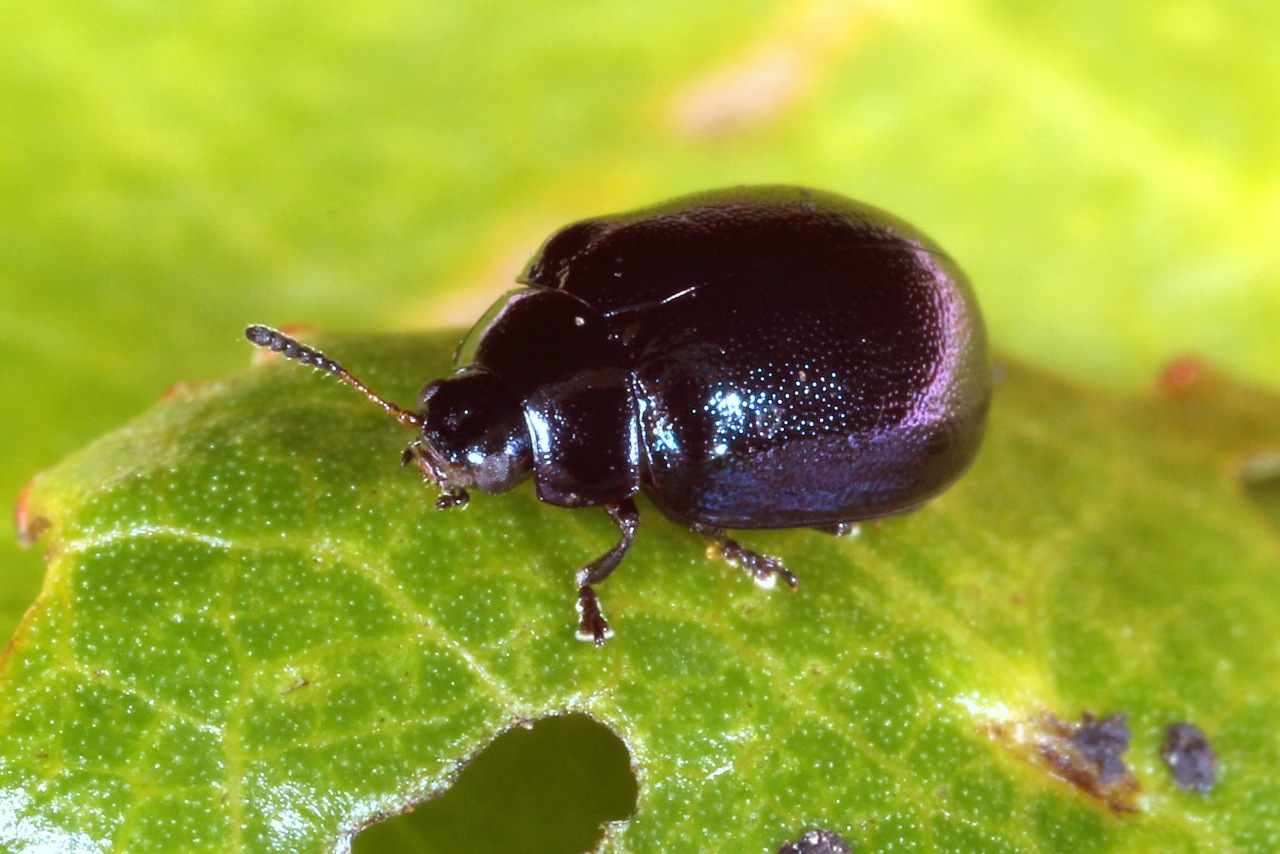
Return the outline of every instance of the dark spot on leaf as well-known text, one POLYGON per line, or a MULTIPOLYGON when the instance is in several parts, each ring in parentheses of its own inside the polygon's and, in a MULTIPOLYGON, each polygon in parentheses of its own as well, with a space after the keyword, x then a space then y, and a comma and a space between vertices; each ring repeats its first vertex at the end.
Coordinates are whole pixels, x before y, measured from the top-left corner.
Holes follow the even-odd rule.
POLYGON ((1130 736, 1126 714, 1115 714, 1099 720, 1087 712, 1083 713, 1081 723, 1075 724, 1060 719, 1047 711, 1022 720, 992 724, 990 733, 1028 763, 1066 782, 1115 811, 1132 812, 1137 810, 1133 800, 1140 787, 1121 757, 1128 751, 1130 736))
POLYGON ((1170 768, 1176 782, 1183 790, 1207 793, 1216 781, 1218 770, 1218 760, 1202 731, 1190 723, 1174 723, 1167 728, 1162 757, 1170 768))
POLYGON ((284 689, 281 693, 282 696, 286 696, 302 688, 309 686, 310 682, 306 678, 299 676, 296 680, 284 689))
POLYGON ((823 829, 817 829, 808 832, 794 842, 787 843, 779 848, 778 854, 851 854, 852 849, 849 843, 839 835, 832 831, 823 829))
POLYGON ((629 818, 635 811, 638 788, 628 749, 613 731, 583 714, 571 714, 517 722, 474 757, 446 791, 423 802, 410 811, 367 827, 354 838, 351 850, 356 854, 403 849, 404 840, 417 839, 423 850, 456 851, 480 854, 514 851, 573 854, 598 848, 605 824, 629 818))
POLYGON ((1083 716, 1083 722, 1070 739, 1072 744, 1088 762, 1096 766, 1098 783, 1108 785, 1124 779, 1129 773, 1121 757, 1128 749, 1131 734, 1127 725, 1127 715, 1121 714, 1113 715, 1099 721, 1086 712, 1083 716))

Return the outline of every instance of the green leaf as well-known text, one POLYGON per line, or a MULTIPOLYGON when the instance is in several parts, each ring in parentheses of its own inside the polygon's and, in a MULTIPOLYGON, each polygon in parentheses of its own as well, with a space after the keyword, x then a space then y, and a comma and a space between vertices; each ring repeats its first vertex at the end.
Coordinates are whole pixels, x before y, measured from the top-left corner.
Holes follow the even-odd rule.
MULTIPOLYGON (((1008 353, 1091 382, 1138 385, 1171 355, 1193 350, 1251 380, 1280 385, 1280 242, 1274 240, 1280 170, 1273 140, 1280 138, 1280 5, 1242 0, 1173 3, 1084 0, 1067 5, 968 0, 747 0, 729 5, 656 0, 424 2, 370 0, 357 6, 288 0, 260 4, 7 0, 0 16, 0 398, 11 416, 0 420, 0 493, 12 499, 31 475, 126 420, 175 382, 220 376, 233 369, 237 331, 250 321, 376 330, 468 323, 503 288, 543 236, 566 221, 727 183, 800 180, 887 207, 939 239, 973 276, 996 342, 1008 353)), ((7 636, 40 585, 40 561, 0 537, 0 635, 7 636)))
MULTIPOLYGON (((1280 169, 1273 141, 1280 136, 1280 5, 1254 2, 1039 4, 934 0, 896 2, 542 2, 313 4, 294 0, 257 4, 10 0, 0 14, 0 394, 0 493, 15 497, 32 475, 120 424, 176 382, 226 375, 235 363, 239 330, 251 320, 373 330, 470 322, 548 232, 572 218, 630 207, 717 184, 799 180, 883 205, 922 227, 959 257, 978 287, 994 341, 1006 352, 1093 385, 1143 387, 1168 357, 1189 350, 1274 389, 1280 382, 1280 244, 1274 239, 1280 169)), ((6 637, 42 586, 40 556, 0 537, 0 634, 6 637)), ((1249 448, 1223 452, 1222 486, 1237 489, 1237 464, 1246 465, 1246 493, 1277 525, 1278 467, 1249 448)), ((1198 587, 1168 605, 1185 624, 1252 633, 1261 649, 1275 640, 1251 615, 1200 609, 1198 587)), ((1038 534, 1040 561, 1069 539, 1070 506, 1046 502, 1020 523, 1038 534)), ((546 563, 549 575, 611 541, 609 526, 585 512, 583 540, 546 563)), ((627 616, 611 588, 642 567, 664 524, 649 513, 635 565, 601 592, 615 622, 627 616)), ((698 542, 681 534, 677 553, 693 577, 727 575, 697 559, 698 542)), ((89 823, 108 800, 60 801, 64 814, 89 823)), ((48 576, 40 608, 66 599, 66 575, 48 576)), ((1275 686, 1253 674, 1232 684, 1267 701, 1275 686)), ((1004 485, 1014 509, 1036 482, 1004 485)), ((545 559, 542 543, 526 537, 525 565, 545 559)), ((1153 539, 1142 518, 1124 555, 1153 539)), ((482 531, 478 505, 463 516, 467 530, 482 531)), ((1242 847, 1276 848, 1260 829, 1242 847)), ((500 507, 533 499, 526 493, 494 500, 500 507)), ((805 563, 806 538, 787 555, 805 563)), ((403 371, 410 386, 423 376, 420 366, 403 371)), ((33 711, 29 729, 53 726, 33 711)), ((769 548, 789 534, 755 538, 769 548)))
MULTIPOLYGON (((614 539, 603 512, 551 509, 524 488, 501 497, 477 496, 466 511, 436 512, 418 475, 395 464, 408 433, 350 391, 290 364, 274 364, 181 393, 38 478, 22 511, 28 530, 48 523, 49 578, 0 667, 0 838, 10 850, 45 842, 65 849, 330 851, 347 833, 444 789, 467 760, 513 724, 573 711, 616 731, 635 762, 641 791, 634 817, 608 834, 605 851, 769 851, 819 825, 872 849, 902 845, 954 850, 1260 850, 1280 845, 1274 721, 1280 713, 1280 531, 1251 496, 1280 446, 1280 399, 1231 384, 1190 364, 1156 396, 1122 396, 1084 388, 1006 360, 985 447, 972 473, 926 509, 842 540, 806 530, 747 533, 744 541, 784 558, 803 580, 797 594, 761 591, 739 571, 707 560, 701 540, 644 506, 644 525, 631 558, 599 591, 618 635, 601 651, 574 639, 572 571, 614 539), (1048 716, 1075 720, 1081 711, 1128 714, 1134 741, 1126 758, 1141 790, 1129 800, 1093 796, 1035 763, 1048 716), (1221 761, 1222 778, 1208 797, 1179 790, 1159 757, 1165 725, 1185 719, 1205 730, 1221 761)), ((393 399, 410 401, 422 380, 445 372, 456 335, 320 338, 327 351, 393 399)))

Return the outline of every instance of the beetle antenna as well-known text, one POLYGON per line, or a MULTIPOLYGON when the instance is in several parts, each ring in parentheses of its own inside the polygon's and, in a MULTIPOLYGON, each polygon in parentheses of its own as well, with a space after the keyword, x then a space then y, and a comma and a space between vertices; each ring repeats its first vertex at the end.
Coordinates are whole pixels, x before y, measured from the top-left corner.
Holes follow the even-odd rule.
POLYGON ((281 354, 286 358, 326 371, 364 395, 367 399, 383 408, 403 425, 415 429, 421 426, 420 416, 387 400, 372 390, 339 364, 322 353, 273 328, 261 325, 251 325, 245 329, 245 337, 255 345, 281 354))

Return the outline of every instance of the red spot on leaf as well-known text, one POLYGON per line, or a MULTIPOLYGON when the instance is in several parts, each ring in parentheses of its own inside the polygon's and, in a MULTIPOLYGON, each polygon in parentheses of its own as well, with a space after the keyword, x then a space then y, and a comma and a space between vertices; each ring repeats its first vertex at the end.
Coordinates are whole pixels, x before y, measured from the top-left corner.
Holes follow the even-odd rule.
POLYGON ((33 511, 31 505, 31 493, 35 481, 29 481, 21 490, 15 503, 14 512, 14 521, 19 543, 25 547, 33 545, 51 525, 50 521, 45 517, 33 511))
POLYGON ((162 401, 180 397, 188 394, 198 387, 197 383, 189 381, 179 381, 169 386, 160 396, 162 401))
POLYGON ((1186 355, 1177 358, 1166 364, 1159 375, 1158 384, 1159 391, 1166 396, 1173 397, 1183 396, 1195 392, 1209 373, 1208 364, 1202 359, 1193 355, 1186 355))

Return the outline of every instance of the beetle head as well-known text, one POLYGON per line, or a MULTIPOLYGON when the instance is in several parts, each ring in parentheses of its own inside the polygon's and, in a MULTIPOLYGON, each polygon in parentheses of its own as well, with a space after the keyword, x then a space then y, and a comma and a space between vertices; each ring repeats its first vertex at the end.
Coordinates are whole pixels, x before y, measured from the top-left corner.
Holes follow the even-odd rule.
POLYGON ((265 326, 254 325, 244 331, 253 344, 330 373, 384 409, 405 426, 420 430, 420 436, 407 447, 401 463, 415 463, 426 479, 443 489, 436 506, 443 508, 462 505, 468 500, 466 489, 473 487, 492 494, 510 489, 532 470, 531 446, 520 405, 496 376, 477 368, 466 368, 449 378, 430 383, 422 390, 417 413, 384 399, 331 358, 285 334, 265 326))
POLYGON ((520 406, 497 377, 483 370, 467 368, 449 378, 430 382, 420 394, 418 415, 422 433, 405 451, 403 461, 415 463, 426 478, 444 491, 436 505, 443 508, 463 504, 468 500, 466 490, 473 487, 489 493, 505 492, 522 480, 532 468, 532 458, 528 434, 520 406))

